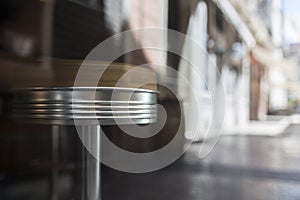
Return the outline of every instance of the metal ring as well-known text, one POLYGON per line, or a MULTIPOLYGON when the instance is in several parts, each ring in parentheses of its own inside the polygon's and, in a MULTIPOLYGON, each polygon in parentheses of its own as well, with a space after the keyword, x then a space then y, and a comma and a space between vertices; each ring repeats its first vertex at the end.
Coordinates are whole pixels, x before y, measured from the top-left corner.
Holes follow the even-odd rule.
POLYGON ((80 120, 85 124, 90 119, 98 119, 101 124, 115 124, 114 120, 118 119, 118 123, 120 122, 125 124, 130 123, 144 124, 156 122, 157 117, 157 110, 156 106, 157 102, 157 91, 135 88, 105 87, 56 87, 52 88, 46 87, 35 87, 33 88, 25 88, 15 90, 14 107, 14 116, 19 119, 26 119, 35 123, 58 124, 73 124, 73 119, 80 120), (94 94, 94 98, 90 98, 91 94, 94 94))

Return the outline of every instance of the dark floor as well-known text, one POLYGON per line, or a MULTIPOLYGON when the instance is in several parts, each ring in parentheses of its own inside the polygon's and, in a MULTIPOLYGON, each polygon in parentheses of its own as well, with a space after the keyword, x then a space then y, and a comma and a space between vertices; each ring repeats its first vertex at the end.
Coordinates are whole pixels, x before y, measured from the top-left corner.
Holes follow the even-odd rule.
POLYGON ((197 159, 197 151, 200 144, 194 144, 183 158, 169 167, 154 173, 142 174, 128 174, 117 172, 104 167, 103 199, 111 200, 116 199, 141 200, 164 200, 168 199, 177 200, 217 200, 221 199, 236 200, 300 200, 300 144, 300 125, 291 125, 280 136, 274 137, 252 136, 223 136, 209 156, 202 160, 197 159))
MULTIPOLYGON (((280 135, 275 137, 253 136, 222 136, 218 143, 210 154, 205 159, 199 160, 197 154, 201 143, 193 144, 186 154, 179 160, 168 167, 159 171, 143 174, 130 174, 116 171, 106 167, 102 168, 102 200, 220 200, 295 200, 300 200, 300 125, 291 125, 280 135)), ((0 200, 35 199, 47 199, 47 178, 41 179, 4 182, 0 173, 0 200)), ((60 191, 72 191, 68 186, 73 180, 68 176, 62 175, 60 179, 60 191)), ((64 200, 77 199, 78 198, 59 198, 64 200)))

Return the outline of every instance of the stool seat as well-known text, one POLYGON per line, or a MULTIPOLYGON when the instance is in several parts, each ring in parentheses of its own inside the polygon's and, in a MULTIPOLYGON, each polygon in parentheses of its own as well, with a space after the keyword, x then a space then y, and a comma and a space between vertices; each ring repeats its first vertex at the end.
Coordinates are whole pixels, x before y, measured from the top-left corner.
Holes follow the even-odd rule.
POLYGON ((91 119, 98 119, 99 124, 104 125, 110 125, 115 124, 116 119, 119 124, 146 124, 155 122, 157 118, 157 112, 156 103, 157 92, 154 90, 136 88, 114 87, 33 87, 31 88, 19 89, 15 90, 14 107, 14 115, 16 118, 28 120, 35 123, 65 125, 74 124, 74 119, 76 119, 76 123, 81 123, 83 124, 90 123, 91 119))
POLYGON ((77 78, 77 73, 81 63, 69 61, 54 62, 49 80, 45 81, 41 78, 35 82, 31 79, 36 73, 29 73, 23 77, 19 83, 23 88, 17 86, 14 92, 13 113, 14 117, 22 122, 36 123, 48 125, 52 125, 52 166, 50 190, 52 200, 58 200, 59 194, 58 184, 59 178, 59 168, 57 167, 59 162, 59 141, 60 127, 64 125, 80 125, 81 132, 77 132, 83 144, 82 153, 82 194, 81 199, 94 200, 101 200, 101 166, 99 160, 101 153, 101 130, 100 125, 128 124, 145 124, 157 122, 157 102, 156 79, 155 75, 151 70, 147 69, 134 68, 133 66, 112 64, 107 68, 105 63, 93 62, 86 62, 84 67, 88 69, 84 76, 79 80, 83 87, 73 87, 74 83, 77 78), (101 75, 98 84, 94 86, 92 80, 96 80, 101 75), (31 87, 37 85, 41 87, 31 87), (103 74, 99 73, 101 69, 103 74))

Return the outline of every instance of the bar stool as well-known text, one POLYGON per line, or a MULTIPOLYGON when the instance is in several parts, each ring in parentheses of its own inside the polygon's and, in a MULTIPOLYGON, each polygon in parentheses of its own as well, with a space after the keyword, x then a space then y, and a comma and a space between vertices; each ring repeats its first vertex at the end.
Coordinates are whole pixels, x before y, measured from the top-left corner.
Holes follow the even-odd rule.
MULTIPOLYGON (((100 159, 100 142, 101 126, 109 125, 113 125, 117 122, 123 124, 146 124, 155 122, 157 118, 157 110, 156 106, 157 100, 157 92, 153 89, 149 89, 129 87, 112 87, 108 86, 92 87, 55 87, 32 87, 16 89, 14 99, 14 114, 15 118, 27 122, 40 124, 51 125, 52 129, 52 164, 50 189, 51 195, 51 200, 57 200, 59 196, 58 186, 59 138, 60 131, 62 126, 74 126, 74 119, 76 122, 76 127, 80 126, 82 130, 80 137, 83 143, 87 144, 94 149, 93 155, 100 159), (96 95, 93 100, 88 100, 84 98, 92 92, 96 95), (96 119, 100 124, 90 123, 91 119, 96 119), (127 99, 130 94, 130 100, 127 99)), ((97 200, 101 199, 101 186, 100 161, 90 156, 84 148, 82 151, 84 161, 82 169, 82 175, 83 179, 81 197, 82 200, 97 200)))

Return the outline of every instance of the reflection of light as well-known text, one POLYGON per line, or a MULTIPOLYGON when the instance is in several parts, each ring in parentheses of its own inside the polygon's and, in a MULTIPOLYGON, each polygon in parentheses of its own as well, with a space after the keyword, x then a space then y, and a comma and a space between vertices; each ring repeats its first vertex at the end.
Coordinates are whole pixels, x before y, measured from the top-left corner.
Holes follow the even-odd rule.
POLYGON ((269 79, 272 86, 270 89, 270 108, 275 109, 286 109, 288 104, 287 90, 284 87, 285 82, 286 84, 286 78, 282 72, 278 69, 273 69, 269 71, 269 79))
POLYGON ((240 67, 242 65, 242 61, 243 57, 245 54, 245 49, 244 49, 242 44, 239 42, 237 42, 232 45, 231 58, 231 62, 233 66, 240 67))
POLYGON ((272 84, 276 85, 280 85, 285 83, 285 78, 282 72, 278 70, 274 69, 272 69, 271 71, 270 69, 269 80, 270 80, 272 84))
POLYGON ((115 33, 115 34, 120 32, 122 28, 123 24, 122 17, 122 7, 121 9, 122 2, 119 0, 115 0, 113 1, 109 0, 105 0, 104 3, 104 8, 105 18, 106 24, 108 24, 110 29, 115 33))

